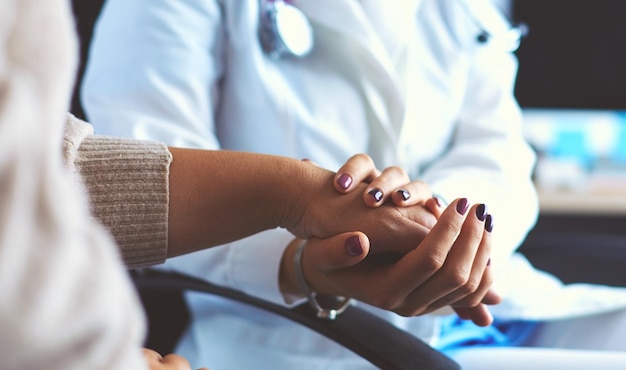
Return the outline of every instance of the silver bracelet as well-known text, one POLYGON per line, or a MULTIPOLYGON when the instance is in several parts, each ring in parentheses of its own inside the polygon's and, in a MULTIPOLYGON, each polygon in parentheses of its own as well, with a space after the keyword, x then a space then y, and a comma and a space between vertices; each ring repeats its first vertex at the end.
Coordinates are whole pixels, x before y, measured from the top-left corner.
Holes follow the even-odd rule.
POLYGON ((352 298, 340 297, 336 297, 341 300, 335 308, 323 308, 317 300, 317 294, 311 291, 304 276, 302 265, 303 250, 308 240, 302 240, 298 246, 295 253, 294 262, 295 271, 301 287, 307 297, 309 303, 316 312, 317 317, 330 320, 334 320, 337 316, 345 311, 352 302, 352 298))

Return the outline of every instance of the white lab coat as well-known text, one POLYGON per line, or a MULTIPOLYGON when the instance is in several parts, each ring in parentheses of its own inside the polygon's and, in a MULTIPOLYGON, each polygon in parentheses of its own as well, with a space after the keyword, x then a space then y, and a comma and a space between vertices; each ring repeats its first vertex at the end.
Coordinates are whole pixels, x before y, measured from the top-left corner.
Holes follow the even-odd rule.
MULTIPOLYGON (((574 316, 626 307, 626 295, 623 291, 578 285, 565 288, 556 280, 535 270, 515 251, 536 219, 538 208, 535 190, 530 179, 535 157, 522 135, 521 112, 512 94, 518 62, 501 41, 509 26, 488 1, 438 0, 340 0, 292 1, 310 18, 316 39, 312 53, 303 59, 270 60, 258 42, 259 2, 255 0, 142 0, 108 0, 97 25, 83 88, 83 104, 98 133, 164 141, 173 146, 243 150, 310 159, 334 171, 353 153, 370 153, 379 168, 400 164, 413 178, 425 180, 435 193, 449 201, 461 196, 486 204, 495 221, 492 265, 497 273, 496 288, 507 297, 494 311, 500 318, 539 319, 574 316), (477 43, 477 35, 484 29, 493 36, 486 44, 477 43)), ((248 364, 271 368, 346 368, 354 356, 299 327, 245 307, 207 297, 189 297, 196 319, 180 353, 214 368, 245 368, 248 364)), ((292 236, 283 230, 271 230, 237 242, 172 260, 167 265, 284 305, 276 277, 282 253, 292 236)), ((432 315, 408 319, 372 308, 375 312, 434 344, 438 334, 437 318, 432 315)))

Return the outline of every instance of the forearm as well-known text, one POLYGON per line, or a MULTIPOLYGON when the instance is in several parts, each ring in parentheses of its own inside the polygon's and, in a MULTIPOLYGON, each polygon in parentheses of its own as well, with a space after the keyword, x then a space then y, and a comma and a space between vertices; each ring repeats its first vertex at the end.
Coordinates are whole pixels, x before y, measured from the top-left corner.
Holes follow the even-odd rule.
POLYGON ((331 187, 333 173, 295 159, 244 152, 224 151, 211 151, 190 149, 170 148, 173 158, 170 170, 170 206, 169 211, 168 256, 174 256, 191 252, 198 249, 222 244, 251 235, 264 230, 279 227, 287 227, 299 221, 316 189, 331 187))

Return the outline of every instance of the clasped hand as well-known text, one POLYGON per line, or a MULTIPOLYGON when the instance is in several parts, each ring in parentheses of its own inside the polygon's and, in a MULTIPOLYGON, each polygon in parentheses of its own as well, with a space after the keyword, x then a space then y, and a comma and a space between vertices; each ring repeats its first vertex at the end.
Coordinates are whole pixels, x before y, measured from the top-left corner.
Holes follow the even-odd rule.
MULTIPOLYGON (((379 172, 367 155, 358 155, 351 158, 337 173, 333 179, 334 188, 314 198, 302 222, 313 220, 326 220, 310 227, 310 233, 319 238, 308 238, 302 261, 304 275, 311 289, 318 293, 350 297, 403 316, 413 316, 427 314, 446 306, 452 307, 461 318, 471 320, 481 326, 489 325, 493 319, 486 305, 498 304, 501 298, 490 289, 493 279, 490 263, 492 219, 483 203, 470 205, 465 198, 456 199, 442 210, 426 184, 420 181, 411 182, 404 171, 396 167, 391 167, 379 172), (344 194, 329 207, 325 197, 336 196, 337 191, 344 194)), ((299 241, 295 239, 284 254, 281 269, 281 288, 286 295, 301 295, 302 291, 293 277, 293 252, 299 241)))

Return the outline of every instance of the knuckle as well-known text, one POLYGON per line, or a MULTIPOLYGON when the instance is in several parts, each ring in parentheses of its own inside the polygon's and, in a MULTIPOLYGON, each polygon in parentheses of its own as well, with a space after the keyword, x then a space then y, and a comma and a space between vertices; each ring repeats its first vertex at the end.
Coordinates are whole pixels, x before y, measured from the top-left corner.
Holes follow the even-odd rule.
POLYGON ((443 229, 443 233, 444 233, 449 236, 450 236, 451 240, 454 237, 459 233, 460 229, 460 223, 454 222, 446 222, 444 223, 440 223, 440 227, 444 228, 443 229))
POLYGON ((368 155, 364 153, 357 153, 351 157, 351 160, 362 162, 373 166, 374 163, 371 157, 368 155))
POLYGON ((424 257, 420 262, 420 270, 424 272, 429 274, 433 274, 441 269, 445 262, 445 256, 437 253, 430 253, 424 257))
POLYGON ((457 289, 462 289, 462 290, 466 288, 470 277, 469 271, 462 268, 458 268, 454 270, 447 276, 446 281, 450 288, 457 289))
POLYGON ((475 293, 476 292, 480 285, 479 281, 478 281, 474 279, 468 279, 466 283, 459 288, 458 289, 459 294, 464 297, 469 296, 475 293))
POLYGON ((393 175, 406 176, 407 176, 406 172, 401 167, 397 166, 390 166, 383 171, 385 172, 393 175))
POLYGON ((484 228, 482 227, 473 227, 475 228, 471 228, 469 236, 473 242, 478 243, 482 240, 484 233, 484 228))
POLYGON ((470 278, 467 283, 466 282, 465 288, 469 294, 475 293, 480 288, 481 284, 481 283, 480 279, 476 278, 470 278))
POLYGON ((475 294, 470 296, 465 300, 465 306, 470 307, 474 307, 478 306, 481 302, 482 298, 482 296, 475 294))
POLYGON ((430 189, 428 183, 422 180, 413 180, 414 186, 415 186, 419 188, 430 189))

